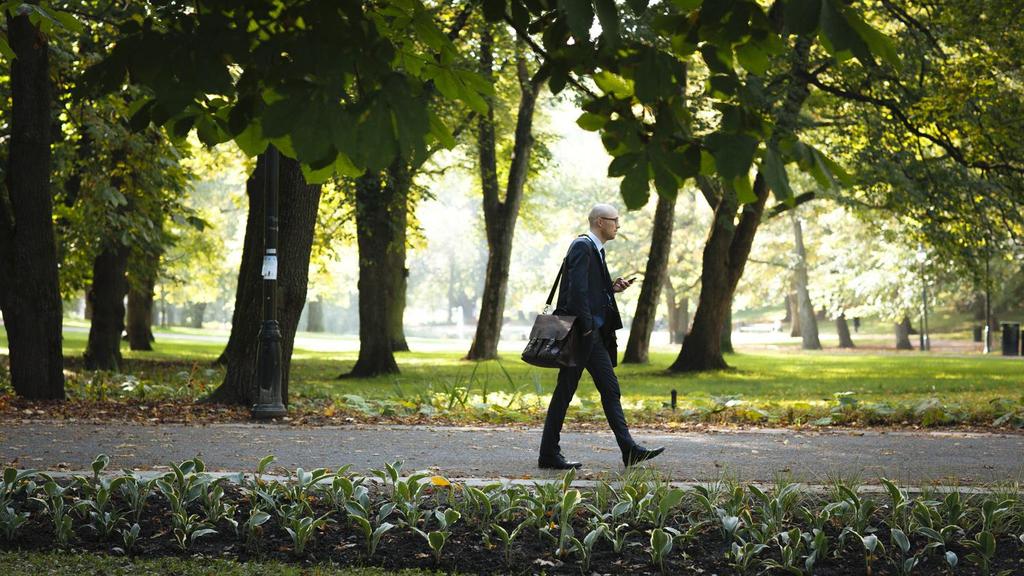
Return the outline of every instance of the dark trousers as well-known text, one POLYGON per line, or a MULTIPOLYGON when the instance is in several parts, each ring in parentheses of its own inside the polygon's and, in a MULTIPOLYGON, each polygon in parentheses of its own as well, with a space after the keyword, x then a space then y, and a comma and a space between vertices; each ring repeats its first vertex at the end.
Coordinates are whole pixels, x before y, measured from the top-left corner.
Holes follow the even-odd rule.
POLYGON ((584 366, 573 368, 563 368, 559 370, 557 383, 547 412, 540 450, 541 456, 553 456, 559 453, 560 434, 567 409, 575 393, 584 368, 590 373, 600 394, 604 413, 613 432, 620 450, 624 452, 636 445, 629 432, 621 405, 619 384, 613 368, 609 354, 596 329, 589 337, 590 352, 584 366))

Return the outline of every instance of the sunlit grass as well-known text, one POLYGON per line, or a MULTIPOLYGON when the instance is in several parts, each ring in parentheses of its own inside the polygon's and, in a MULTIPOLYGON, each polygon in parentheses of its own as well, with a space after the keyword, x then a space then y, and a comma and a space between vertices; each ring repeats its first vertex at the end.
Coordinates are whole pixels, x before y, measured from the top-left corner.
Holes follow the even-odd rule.
MULTIPOLYGON (((913 404, 932 397, 973 412, 985 409, 993 399, 1004 398, 1020 401, 1024 396, 1024 363, 1020 359, 975 355, 957 356, 915 353, 874 353, 802 352, 797 350, 747 351, 726 357, 733 370, 695 374, 671 374, 666 371, 678 352, 673 348, 659 348, 652 352, 649 365, 620 365, 617 372, 625 406, 657 408, 669 401, 671 390, 677 390, 680 409, 704 406, 734 396, 750 405, 775 410, 815 411, 836 403, 836 393, 851 393, 859 402, 913 404)), ((414 351, 396 354, 401 374, 362 379, 338 379, 352 368, 358 356, 358 339, 301 333, 293 356, 290 389, 295 398, 338 398, 349 393, 374 401, 457 387, 467 387, 471 403, 485 401, 501 405, 517 397, 525 405, 544 405, 555 384, 556 371, 527 366, 517 358, 518 342, 505 343, 502 360, 477 363, 463 360, 467 343, 436 340, 410 339, 414 351)), ((184 361, 206 369, 222 351, 227 335, 217 332, 158 332, 154 352, 133 352, 124 347, 125 358, 184 361)), ((64 348, 66 356, 80 356, 84 350, 88 333, 79 325, 65 330, 64 348)), ((598 402, 599 395, 586 373, 577 392, 581 402, 598 402)), ((207 372, 212 387, 217 385, 223 371, 207 372)), ((5 335, 0 331, 0 348, 6 346, 5 335)))

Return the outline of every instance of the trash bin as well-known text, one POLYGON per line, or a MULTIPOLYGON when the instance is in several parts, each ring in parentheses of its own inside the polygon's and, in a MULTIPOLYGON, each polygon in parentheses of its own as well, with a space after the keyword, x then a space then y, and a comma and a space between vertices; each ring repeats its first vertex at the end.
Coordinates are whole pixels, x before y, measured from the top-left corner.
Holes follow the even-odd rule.
POLYGON ((1001 323, 1002 333, 1002 354, 1005 356, 1016 356, 1020 355, 1020 323, 1001 323))
POLYGON ((977 343, 983 342, 983 326, 974 326, 972 330, 973 341, 977 343))

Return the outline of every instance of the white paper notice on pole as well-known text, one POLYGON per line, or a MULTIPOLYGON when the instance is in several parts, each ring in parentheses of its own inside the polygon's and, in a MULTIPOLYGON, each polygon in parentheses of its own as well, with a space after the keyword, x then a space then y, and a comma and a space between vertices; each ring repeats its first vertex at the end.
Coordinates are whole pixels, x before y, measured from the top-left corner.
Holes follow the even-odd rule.
POLYGON ((262 278, 265 280, 277 280, 277 259, 276 255, 265 255, 263 260, 262 269, 262 278))

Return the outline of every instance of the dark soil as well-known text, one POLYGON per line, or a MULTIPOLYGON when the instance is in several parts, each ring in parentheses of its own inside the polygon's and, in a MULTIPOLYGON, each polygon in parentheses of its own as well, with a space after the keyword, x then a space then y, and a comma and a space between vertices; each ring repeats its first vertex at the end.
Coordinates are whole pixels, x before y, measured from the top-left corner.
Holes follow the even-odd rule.
MULTIPOLYGON (((385 533, 374 556, 367 557, 364 539, 338 511, 331 514, 332 522, 319 532, 303 557, 295 557, 290 537, 274 518, 266 522, 258 550, 247 550, 226 520, 216 527, 218 534, 198 540, 188 552, 180 550, 173 536, 170 507, 160 494, 150 496, 141 518, 141 534, 132 556, 218 557, 240 561, 275 560, 306 565, 329 562, 344 566, 377 566, 389 570, 413 568, 472 574, 581 574, 581 564, 575 555, 563 561, 555 556, 556 542, 533 527, 524 529, 513 543, 510 564, 506 565, 503 544, 495 536, 488 545, 479 531, 465 518, 455 524, 438 565, 425 540, 404 525, 385 533)), ((686 545, 673 550, 665 568, 668 574, 730 574, 738 572, 727 563, 725 544, 716 528, 707 528, 686 545)), ((589 574, 659 574, 647 551, 649 527, 639 526, 621 554, 614 553, 610 543, 603 539, 596 545, 589 574)), ((21 527, 13 543, 0 538, 0 550, 42 551, 55 549, 53 526, 40 504, 20 498, 15 508, 33 513, 28 523, 21 527)), ((848 541, 843 551, 815 564, 814 574, 822 576, 867 574, 863 550, 848 541)), ((1024 545, 1009 536, 1000 537, 990 573, 1024 574, 1024 545)), ((116 548, 123 546, 119 535, 104 543, 82 518, 76 518, 72 550, 121 554, 116 548)), ((927 552, 914 572, 918 574, 946 573, 942 552, 927 552)), ((958 544, 951 548, 961 560, 955 574, 969 576, 982 575, 981 569, 966 559, 969 551, 958 544)), ((227 498, 239 504, 235 519, 241 523, 247 517, 249 504, 236 485, 226 485, 227 498)), ((896 573, 889 557, 872 559, 871 574, 888 575, 896 573)), ((313 498, 312 505, 318 516, 329 510, 329 504, 313 498)), ((883 528, 876 533, 891 555, 888 531, 883 528)), ((776 548, 762 552, 759 558, 781 560, 776 548)), ((838 546, 838 528, 828 527, 831 547, 838 546)), ((585 528, 581 517, 574 526, 577 537, 582 538, 585 528)), ((920 553, 924 542, 914 541, 914 553, 920 553)), ((117 498, 114 503, 123 510, 127 504, 117 498)), ((201 515, 198 505, 189 510, 201 515)), ((397 513, 388 520, 397 524, 397 513)))

